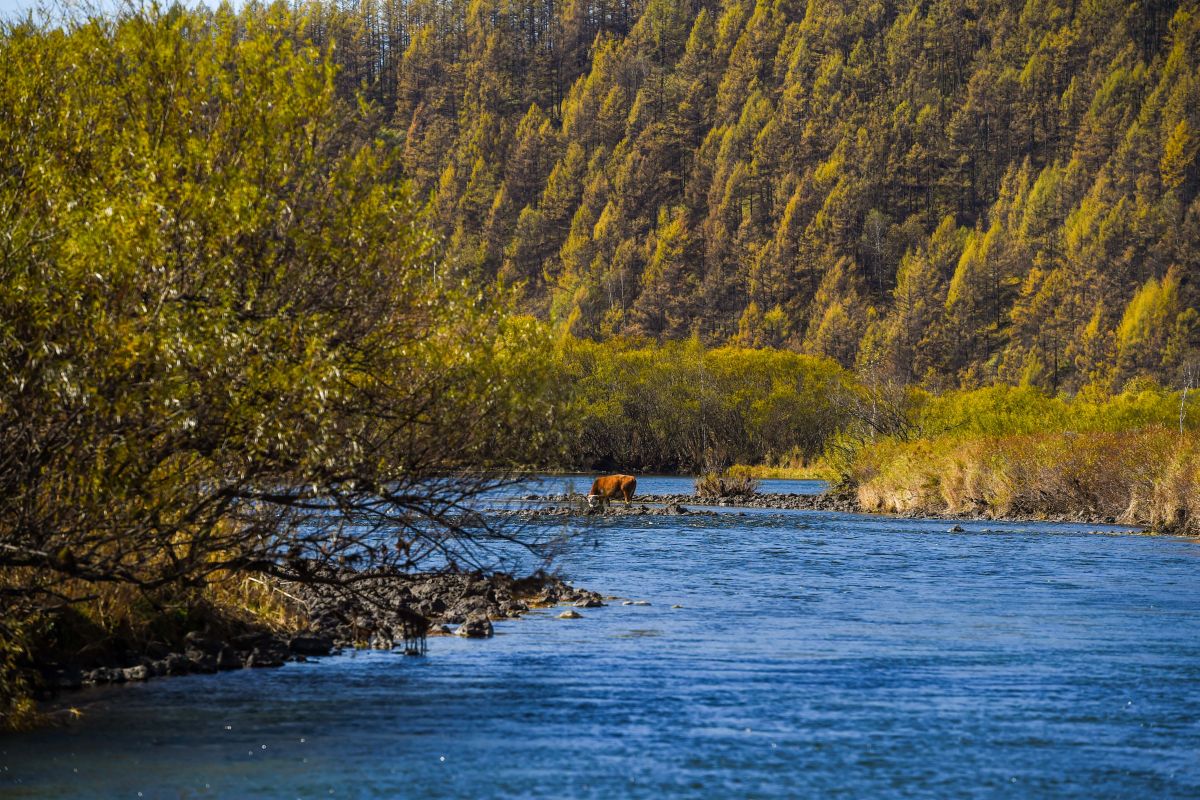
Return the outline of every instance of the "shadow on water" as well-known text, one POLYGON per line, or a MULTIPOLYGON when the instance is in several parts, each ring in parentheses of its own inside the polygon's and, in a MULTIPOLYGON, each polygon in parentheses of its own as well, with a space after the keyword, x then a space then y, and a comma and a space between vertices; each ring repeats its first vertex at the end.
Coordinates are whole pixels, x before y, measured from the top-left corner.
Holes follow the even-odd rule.
POLYGON ((1200 544, 1185 539, 1092 534, 1093 526, 963 522, 964 533, 947 533, 948 522, 815 512, 761 512, 700 517, 639 517, 585 520, 559 566, 581 586, 649 605, 623 605, 620 599, 566 621, 551 609, 497 624, 493 641, 433 638, 427 659, 364 651, 277 669, 178 678, 75 695, 87 708, 80 725, 0 739, 0 795, 8 797, 564 797, 1026 796, 1031 797, 1195 797, 1200 793, 1200 584, 1195 567, 1200 544))

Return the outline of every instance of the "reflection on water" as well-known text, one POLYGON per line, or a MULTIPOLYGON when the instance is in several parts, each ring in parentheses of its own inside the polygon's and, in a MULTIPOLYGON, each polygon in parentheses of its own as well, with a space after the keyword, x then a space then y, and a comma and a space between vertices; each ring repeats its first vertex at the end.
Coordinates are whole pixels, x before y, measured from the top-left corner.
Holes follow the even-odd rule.
POLYGON ((0 795, 18 797, 545 797, 551 798, 877 796, 1179 797, 1200 795, 1200 585, 1194 561, 1200 545, 1184 539, 1092 534, 1081 526, 963 523, 967 533, 946 533, 947 523, 808 512, 762 512, 711 517, 591 519, 561 566, 587 588, 652 603, 581 610, 583 620, 560 620, 552 609, 498 624, 493 641, 434 638, 424 660, 368 651, 272 670, 177 678, 74 696, 91 702, 83 723, 73 728, 0 739, 0 795))

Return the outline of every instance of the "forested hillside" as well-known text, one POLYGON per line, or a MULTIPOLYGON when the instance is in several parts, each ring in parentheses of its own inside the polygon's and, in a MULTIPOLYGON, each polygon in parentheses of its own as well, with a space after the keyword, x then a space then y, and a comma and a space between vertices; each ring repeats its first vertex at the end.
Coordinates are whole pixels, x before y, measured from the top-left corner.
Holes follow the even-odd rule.
POLYGON ((335 44, 343 92, 364 89, 408 176, 415 180, 453 261, 472 276, 521 286, 528 307, 584 336, 701 337, 710 344, 780 345, 835 358, 844 365, 940 388, 1003 381, 1071 391, 1089 383, 1113 390, 1139 374, 1177 382, 1199 335, 1196 276, 1200 260, 1200 3, 1150 0, 931 0, 630 0, 367 0, 351 9, 311 5, 308 34, 320 47, 335 44))

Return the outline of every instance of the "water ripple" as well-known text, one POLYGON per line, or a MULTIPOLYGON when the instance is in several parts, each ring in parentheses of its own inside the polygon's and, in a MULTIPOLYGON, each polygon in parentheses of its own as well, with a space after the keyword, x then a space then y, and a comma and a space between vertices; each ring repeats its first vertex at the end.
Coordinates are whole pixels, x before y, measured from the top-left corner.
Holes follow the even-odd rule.
POLYGON ((809 512, 765 512, 678 520, 638 518, 590 521, 561 566, 580 586, 652 603, 583 610, 584 619, 566 623, 547 612, 499 624, 493 641, 433 639, 426 660, 366 651, 276 670, 194 676, 95 691, 81 726, 0 739, 0 794, 15 797, 261 797, 579 798, 874 797, 1197 797, 1200 793, 1200 589, 1195 564, 1200 545, 1185 539, 1093 534, 1085 526, 989 523, 950 535, 945 522, 809 512))

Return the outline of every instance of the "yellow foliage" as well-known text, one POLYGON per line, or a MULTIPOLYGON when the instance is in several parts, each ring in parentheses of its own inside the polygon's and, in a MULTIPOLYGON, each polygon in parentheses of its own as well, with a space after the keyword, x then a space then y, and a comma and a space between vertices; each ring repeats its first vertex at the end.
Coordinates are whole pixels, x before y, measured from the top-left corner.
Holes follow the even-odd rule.
POLYGON ((1130 301, 1127 307, 1117 330, 1117 344, 1120 349, 1128 349, 1148 341, 1153 337, 1164 333, 1168 322, 1173 319, 1177 304, 1177 293, 1179 282, 1177 275, 1173 269, 1160 281, 1154 278, 1149 279, 1130 301))
POLYGON ((1164 186, 1169 189, 1178 189, 1185 181, 1189 170, 1200 150, 1200 138, 1194 134, 1187 119, 1181 119, 1164 145, 1164 149, 1160 164, 1160 172, 1164 186))

